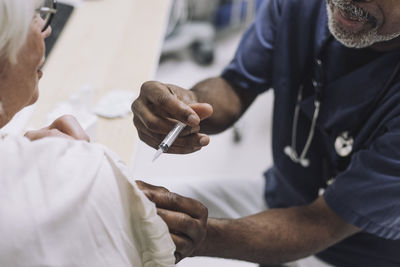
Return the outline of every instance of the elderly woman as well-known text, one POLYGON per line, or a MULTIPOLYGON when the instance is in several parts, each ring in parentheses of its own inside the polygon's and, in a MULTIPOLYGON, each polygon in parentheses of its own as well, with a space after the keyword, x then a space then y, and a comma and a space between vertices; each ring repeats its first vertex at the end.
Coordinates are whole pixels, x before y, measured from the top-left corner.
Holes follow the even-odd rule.
MULTIPOLYGON (((109 151, 102 146, 87 142, 87 136, 73 118, 66 116, 57 120, 47 128, 27 133, 26 137, 0 134, 0 266, 171 266, 175 263, 174 252, 175 248, 166 225, 156 213, 156 209, 133 181, 128 179, 126 167, 109 151)), ((43 75, 41 68, 44 62, 45 40, 52 32, 48 24, 54 8, 55 1, 15 0, 0 0, 0 127, 6 125, 19 110, 35 102, 38 96, 38 82, 43 75)))

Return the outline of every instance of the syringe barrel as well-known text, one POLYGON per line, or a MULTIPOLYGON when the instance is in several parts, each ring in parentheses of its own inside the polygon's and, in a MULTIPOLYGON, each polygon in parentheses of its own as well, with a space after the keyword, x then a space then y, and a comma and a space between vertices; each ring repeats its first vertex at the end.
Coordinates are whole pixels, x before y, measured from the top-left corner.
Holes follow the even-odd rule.
POLYGON ((180 133, 186 126, 184 123, 180 122, 178 122, 171 131, 167 135, 159 146, 164 152, 166 152, 176 139, 179 135, 180 133))

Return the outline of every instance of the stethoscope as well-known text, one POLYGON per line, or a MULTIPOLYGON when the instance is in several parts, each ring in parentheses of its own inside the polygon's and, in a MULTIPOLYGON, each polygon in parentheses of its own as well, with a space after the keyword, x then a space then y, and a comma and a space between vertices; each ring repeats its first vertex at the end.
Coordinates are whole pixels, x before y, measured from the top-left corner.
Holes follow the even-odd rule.
POLYGON ((298 92, 296 104, 293 117, 292 132, 291 141, 291 145, 284 148, 284 153, 289 156, 292 161, 299 164, 303 167, 308 167, 310 164, 310 160, 306 156, 312 142, 315 131, 316 125, 319 115, 322 101, 321 99, 321 95, 323 84, 323 75, 322 62, 319 58, 315 60, 316 70, 316 74, 314 79, 312 79, 312 85, 314 89, 315 98, 314 103, 315 108, 313 113, 312 120, 308 136, 305 144, 299 156, 296 150, 297 140, 297 135, 298 121, 300 110, 300 103, 303 98, 303 90, 305 86, 301 85, 298 92))
MULTIPOLYGON (((306 168, 310 165, 310 161, 306 156, 314 136, 315 130, 321 107, 322 101, 321 96, 323 85, 323 81, 324 75, 322 65, 322 61, 318 58, 316 58, 314 64, 316 67, 315 78, 312 79, 312 86, 315 94, 314 107, 315 107, 309 132, 306 142, 300 154, 297 153, 296 148, 297 135, 298 121, 304 86, 301 85, 297 96, 297 100, 294 112, 292 128, 291 145, 284 148, 284 152, 293 162, 297 163, 306 168)), ((400 61, 396 66, 391 76, 386 83, 383 90, 376 96, 374 101, 369 110, 353 129, 346 131, 344 131, 337 136, 334 143, 334 147, 335 151, 339 157, 344 158, 350 156, 353 151, 355 140, 354 138, 358 133, 368 119, 377 108, 379 104, 389 90, 393 82, 400 71, 400 61)), ((332 38, 330 37, 325 42, 320 51, 322 51, 327 44, 332 38)))

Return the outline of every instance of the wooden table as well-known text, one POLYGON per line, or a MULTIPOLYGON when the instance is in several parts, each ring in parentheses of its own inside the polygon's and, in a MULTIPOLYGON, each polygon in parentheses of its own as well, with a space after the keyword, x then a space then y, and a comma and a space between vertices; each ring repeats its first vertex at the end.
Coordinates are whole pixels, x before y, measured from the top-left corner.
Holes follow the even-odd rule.
MULTIPOLYGON (((168 19, 170 4, 170 0, 88 0, 77 6, 52 51, 44 68, 44 76, 40 83, 40 96, 29 123, 29 127, 36 128, 44 126, 46 115, 61 101, 65 101, 85 84, 91 84, 96 90, 95 101, 97 101, 110 90, 117 89, 131 90, 138 93, 142 82, 153 79, 157 66, 168 19)), ((98 122, 95 142, 102 143, 114 151, 126 162, 130 161, 138 139, 136 131, 132 123, 132 115, 127 118, 117 119, 108 119, 100 118, 98 122)))

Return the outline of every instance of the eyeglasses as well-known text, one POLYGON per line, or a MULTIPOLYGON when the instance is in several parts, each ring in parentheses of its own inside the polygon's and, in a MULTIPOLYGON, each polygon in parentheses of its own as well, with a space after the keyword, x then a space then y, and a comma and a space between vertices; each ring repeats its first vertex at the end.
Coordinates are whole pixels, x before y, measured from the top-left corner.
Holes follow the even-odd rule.
POLYGON ((57 11, 57 1, 55 0, 44 0, 44 2, 42 6, 36 9, 36 11, 40 17, 44 20, 45 24, 44 25, 42 31, 43 32, 48 28, 54 16, 57 11))

